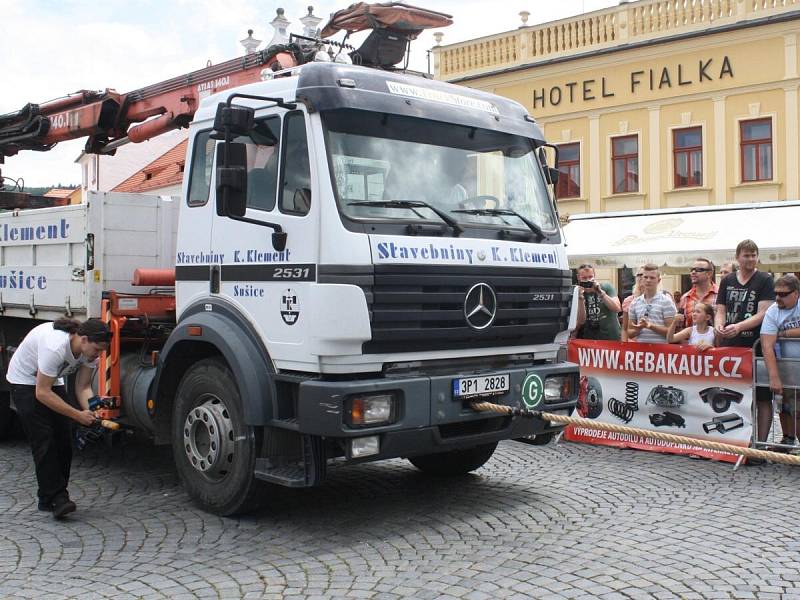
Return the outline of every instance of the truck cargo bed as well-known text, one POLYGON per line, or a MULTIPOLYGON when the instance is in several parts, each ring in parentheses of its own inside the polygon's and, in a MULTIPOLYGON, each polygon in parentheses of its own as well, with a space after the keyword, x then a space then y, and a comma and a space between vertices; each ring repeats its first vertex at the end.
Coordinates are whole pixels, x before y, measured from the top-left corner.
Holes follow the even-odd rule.
POLYGON ((99 316, 102 291, 112 289, 122 292, 136 291, 130 284, 135 267, 161 268, 174 266, 179 200, 171 197, 99 192, 88 192, 86 203, 58 207, 0 212, 0 315, 25 318, 54 319, 66 314, 86 318, 99 316))

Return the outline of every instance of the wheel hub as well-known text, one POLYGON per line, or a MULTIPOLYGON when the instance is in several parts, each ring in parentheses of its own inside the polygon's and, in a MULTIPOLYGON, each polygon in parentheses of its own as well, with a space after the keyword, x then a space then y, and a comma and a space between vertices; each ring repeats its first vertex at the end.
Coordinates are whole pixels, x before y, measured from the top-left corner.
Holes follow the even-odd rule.
POLYGON ((209 396, 206 400, 190 410, 185 420, 183 430, 183 447, 189 462, 195 469, 211 479, 219 479, 225 476, 233 463, 234 455, 234 435, 232 423, 227 409, 223 402, 216 396, 209 396))

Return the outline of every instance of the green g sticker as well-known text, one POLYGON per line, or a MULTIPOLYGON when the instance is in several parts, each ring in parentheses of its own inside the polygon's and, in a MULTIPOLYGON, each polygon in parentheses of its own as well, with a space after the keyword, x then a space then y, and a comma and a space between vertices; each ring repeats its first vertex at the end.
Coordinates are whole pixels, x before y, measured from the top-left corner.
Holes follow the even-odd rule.
POLYGON ((530 409, 535 407, 541 402, 543 394, 543 382, 541 377, 535 374, 528 374, 524 380, 522 386, 522 399, 526 407, 530 409))

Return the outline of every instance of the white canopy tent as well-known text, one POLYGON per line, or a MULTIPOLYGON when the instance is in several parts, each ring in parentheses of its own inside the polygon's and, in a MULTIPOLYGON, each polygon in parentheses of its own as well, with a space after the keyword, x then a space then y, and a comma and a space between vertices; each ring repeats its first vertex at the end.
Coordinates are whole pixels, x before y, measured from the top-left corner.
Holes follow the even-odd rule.
POLYGON ((770 270, 789 272, 800 270, 800 201, 792 201, 644 211, 572 215, 564 228, 569 262, 573 268, 584 262, 606 268, 635 267, 647 263, 652 263, 685 272, 697 256, 708 258, 718 265, 733 260, 737 244, 744 239, 752 239, 759 246, 761 263, 774 268, 770 270))

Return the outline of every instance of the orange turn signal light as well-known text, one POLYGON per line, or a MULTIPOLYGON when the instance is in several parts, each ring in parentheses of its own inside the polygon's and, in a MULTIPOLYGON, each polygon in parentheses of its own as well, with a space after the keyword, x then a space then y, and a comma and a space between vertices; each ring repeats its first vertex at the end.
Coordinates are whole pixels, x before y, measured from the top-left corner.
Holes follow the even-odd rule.
POLYGON ((202 336, 203 332, 202 327, 200 326, 188 326, 187 328, 187 332, 189 336, 202 336))
POLYGON ((350 411, 351 421, 352 424, 364 424, 364 398, 353 398, 351 405, 350 411))

